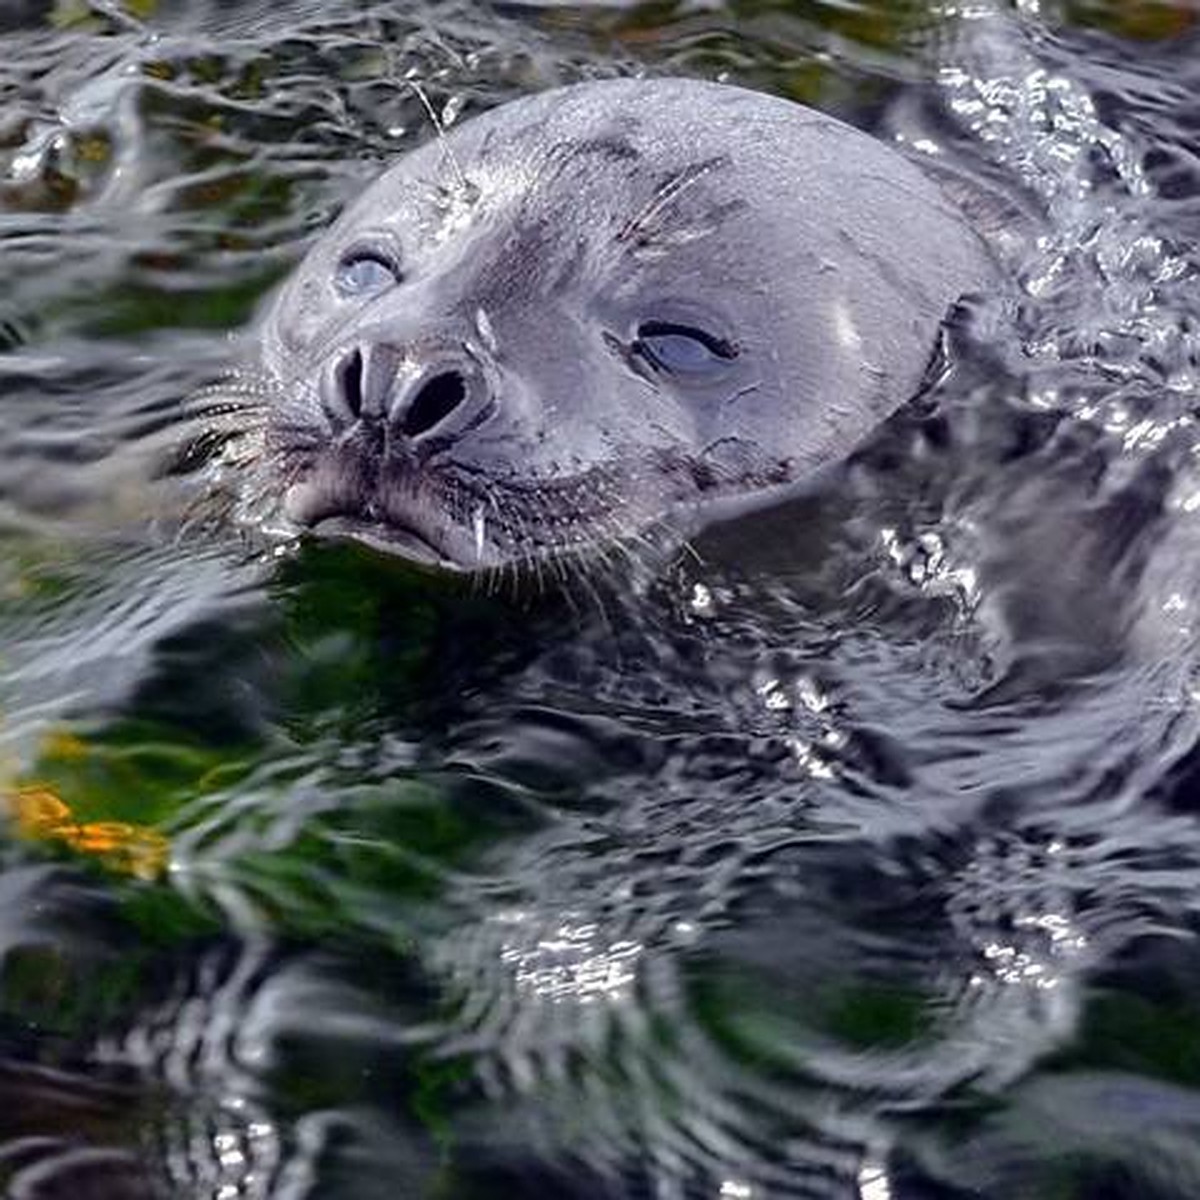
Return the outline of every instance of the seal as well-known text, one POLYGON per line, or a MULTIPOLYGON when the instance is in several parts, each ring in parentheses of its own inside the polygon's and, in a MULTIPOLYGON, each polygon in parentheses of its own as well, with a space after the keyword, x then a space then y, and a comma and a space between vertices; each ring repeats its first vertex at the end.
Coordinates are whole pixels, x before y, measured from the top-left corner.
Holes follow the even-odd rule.
POLYGON ((578 556, 603 561, 634 552, 659 530, 687 538, 707 523, 785 499, 850 452, 875 425, 922 388, 946 314, 963 295, 989 287, 997 271, 982 240, 931 179, 897 151, 821 113, 739 87, 681 79, 623 79, 573 85, 510 102, 409 153, 377 179, 315 244, 269 306, 258 336, 259 360, 245 389, 261 404, 251 489, 255 503, 294 529, 354 538, 416 562, 459 571, 508 569, 578 556))

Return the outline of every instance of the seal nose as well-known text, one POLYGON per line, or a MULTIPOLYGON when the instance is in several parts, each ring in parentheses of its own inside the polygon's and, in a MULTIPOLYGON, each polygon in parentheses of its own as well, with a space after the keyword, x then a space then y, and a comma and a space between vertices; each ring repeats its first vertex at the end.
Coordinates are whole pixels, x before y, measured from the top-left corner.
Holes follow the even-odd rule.
POLYGON ((383 346, 354 346, 341 357, 326 378, 321 392, 325 410, 337 429, 361 422, 383 422, 412 443, 436 432, 445 432, 444 426, 479 390, 478 373, 473 364, 442 361, 414 366, 394 350, 383 346))
POLYGON ((439 428, 467 399, 467 381, 459 371, 451 369, 438 372, 415 381, 415 386, 405 389, 403 394, 395 396, 390 415, 392 422, 412 441, 439 428))

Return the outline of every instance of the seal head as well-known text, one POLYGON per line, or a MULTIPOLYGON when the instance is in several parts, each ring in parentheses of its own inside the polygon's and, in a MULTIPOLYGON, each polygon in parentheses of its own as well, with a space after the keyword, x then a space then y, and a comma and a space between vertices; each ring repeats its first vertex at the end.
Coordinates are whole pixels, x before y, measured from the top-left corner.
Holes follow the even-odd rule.
POLYGON ((782 498, 841 457, 922 385, 946 313, 963 294, 986 287, 995 272, 986 248, 934 184, 901 155, 848 126, 787 101, 729 86, 682 80, 615 80, 558 89, 501 106, 405 156, 370 187, 317 242, 268 310, 260 341, 266 406, 258 465, 260 487, 293 526, 351 536, 418 562, 466 571, 516 566, 574 554, 607 555, 664 526, 688 534, 707 521, 782 498))

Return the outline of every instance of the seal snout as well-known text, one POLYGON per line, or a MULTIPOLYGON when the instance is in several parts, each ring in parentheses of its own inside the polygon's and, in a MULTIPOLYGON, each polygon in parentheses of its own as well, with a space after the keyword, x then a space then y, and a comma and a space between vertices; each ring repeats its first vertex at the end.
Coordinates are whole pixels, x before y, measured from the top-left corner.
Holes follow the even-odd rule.
POLYGON ((337 433, 361 424, 381 425, 390 436, 414 446, 435 439, 453 439, 477 422, 488 406, 488 387, 480 370, 465 349, 418 357, 381 343, 358 343, 343 351, 322 375, 320 391, 323 410, 337 433))

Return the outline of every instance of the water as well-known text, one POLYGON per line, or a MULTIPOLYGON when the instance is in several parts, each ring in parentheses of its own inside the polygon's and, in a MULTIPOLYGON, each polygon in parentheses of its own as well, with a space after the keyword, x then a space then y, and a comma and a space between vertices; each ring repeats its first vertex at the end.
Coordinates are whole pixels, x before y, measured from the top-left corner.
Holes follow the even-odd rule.
POLYGON ((1197 234, 1200 31, 1188 4, 824 5, 598 7, 26 0, 0 17, 0 783, 9 815, 0 851, 0 1173, 11 1197, 840 1197, 868 1199, 1193 1197, 1200 1184, 1196 609, 1197 234), (428 129, 411 77, 446 121, 549 84, 640 69, 720 75, 812 102, 907 146, 967 193, 1019 286, 964 313, 949 336, 947 376, 928 400, 899 415, 812 498, 709 537, 659 576, 546 598, 477 594, 332 546, 277 555, 196 504, 204 482, 170 472, 185 397, 220 374, 257 303, 346 197, 428 129))

